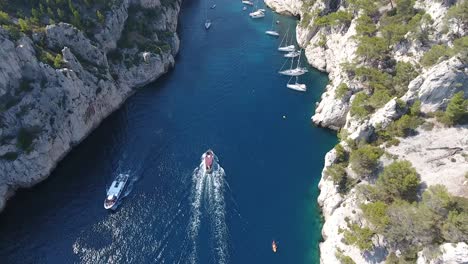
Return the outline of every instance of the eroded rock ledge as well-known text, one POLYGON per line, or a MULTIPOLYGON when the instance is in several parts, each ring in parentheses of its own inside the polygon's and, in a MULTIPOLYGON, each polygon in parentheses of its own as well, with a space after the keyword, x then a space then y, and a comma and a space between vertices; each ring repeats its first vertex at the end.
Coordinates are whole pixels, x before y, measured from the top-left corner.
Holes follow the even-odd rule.
MULTIPOLYGON (((304 50, 308 61, 316 69, 329 73, 330 82, 322 95, 312 119, 315 124, 338 131, 342 129, 346 129, 346 136, 340 144, 347 148, 347 139, 356 142, 369 139, 377 128, 385 127, 396 119, 401 118, 398 103, 411 103, 418 99, 421 103, 421 111, 426 114, 445 108, 449 100, 456 92, 463 91, 468 94, 467 63, 456 56, 420 71, 419 75, 411 81, 405 94, 399 98, 394 98, 365 119, 358 119, 350 114, 350 108, 356 93, 365 89, 365 84, 354 79, 350 79, 346 73, 346 65, 355 62, 358 44, 356 40, 356 15, 346 26, 340 25, 320 28, 314 25, 314 18, 309 15, 318 10, 326 14, 337 10, 349 11, 346 1, 319 0, 315 1, 293 0, 264 0, 267 5, 276 12, 302 17, 296 29, 297 41, 304 50), (349 88, 343 96, 337 96, 338 88, 343 82, 349 88)), ((400 145, 383 149, 397 160, 407 160, 411 162, 421 177, 422 185, 444 184, 453 195, 468 197, 468 182, 464 176, 468 169, 468 164, 464 155, 468 155, 468 126, 461 126, 450 128, 436 125, 433 129, 417 129, 418 136, 401 139, 400 145), (443 150, 430 150, 426 146, 449 147, 459 147, 464 150, 448 158, 434 162, 430 162, 443 154, 443 150)), ((356 188, 352 188, 346 195, 340 194, 332 180, 325 175, 326 169, 337 162, 336 152, 333 148, 325 157, 325 163, 319 186, 321 192, 318 198, 325 220, 322 231, 324 242, 320 243, 320 259, 323 264, 340 263, 336 253, 338 249, 356 263, 384 263, 388 253, 383 238, 375 241, 373 250, 363 252, 354 246, 346 245, 343 241, 343 230, 347 228, 347 222, 366 222, 361 216, 356 188)), ((432 16, 434 31, 432 36, 435 43, 448 43, 447 33, 443 30, 444 18, 448 8, 442 1, 416 1, 415 7, 432 16)), ((427 256, 429 249, 419 252, 417 263, 464 263, 468 257, 465 243, 440 245, 440 253, 436 258, 427 256)), ((393 60, 413 63, 418 62, 426 50, 419 43, 410 41, 404 45, 396 46, 392 52, 393 60)), ((382 158, 381 164, 388 164, 389 160, 382 158)), ((389 9, 391 6, 381 6, 380 9, 389 9)))
POLYGON ((81 141, 111 113, 117 109, 138 88, 155 80, 174 66, 174 56, 178 53, 179 41, 176 31, 181 0, 162 3, 158 0, 119 0, 105 15, 105 20, 99 31, 92 37, 66 22, 47 26, 44 33, 33 33, 31 38, 25 35, 17 40, 12 39, 9 33, 0 26, 0 101, 2 108, 0 114, 0 212, 6 201, 18 188, 30 187, 47 178, 58 162, 76 145, 81 141), (131 15, 141 15, 136 11, 128 17, 130 10, 156 10, 158 15, 147 22, 147 29, 152 31, 147 43, 157 42, 162 44, 158 46, 132 48, 119 45, 131 15), (63 59, 60 63, 61 67, 54 67, 40 60, 36 43, 40 42, 62 55, 63 59))

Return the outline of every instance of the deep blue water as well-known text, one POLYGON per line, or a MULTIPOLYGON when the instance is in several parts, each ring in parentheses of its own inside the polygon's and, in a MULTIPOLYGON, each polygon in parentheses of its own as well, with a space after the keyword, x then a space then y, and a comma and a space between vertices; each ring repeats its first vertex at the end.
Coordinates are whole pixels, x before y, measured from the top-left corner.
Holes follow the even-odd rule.
MULTIPOLYGON (((184 1, 179 24, 181 48, 175 69, 161 79, 138 92, 66 157, 48 179, 32 189, 19 191, 0 215, 0 263, 189 263, 192 259, 199 263, 287 263, 318 263, 318 247, 321 225, 320 213, 316 201, 324 154, 336 143, 335 136, 326 130, 314 127, 310 121, 314 106, 328 81, 326 76, 312 69, 302 79, 308 86, 308 93, 295 92, 284 87, 288 79, 276 73, 284 61, 276 50, 280 40, 268 37, 263 32, 271 27, 272 14, 268 9, 266 18, 253 21, 238 1, 219 0, 216 9, 208 11, 214 23, 208 33, 203 29, 204 15, 201 1, 184 1), (107 188, 117 173, 128 172, 134 181, 131 190, 115 212, 104 211, 102 203, 107 188), (225 172, 212 176, 194 175, 202 153, 209 148, 214 149, 225 172), (274 238, 280 243, 277 255, 272 253, 271 242, 274 238)), ((293 18, 276 16, 280 21, 279 30, 281 34, 297 23, 293 18)))

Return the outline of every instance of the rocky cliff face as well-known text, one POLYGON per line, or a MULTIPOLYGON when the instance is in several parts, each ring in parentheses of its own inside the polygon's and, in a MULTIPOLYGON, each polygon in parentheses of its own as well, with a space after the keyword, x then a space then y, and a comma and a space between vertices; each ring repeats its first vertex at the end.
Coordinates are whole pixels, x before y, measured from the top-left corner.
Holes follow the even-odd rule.
POLYGON ((45 32, 33 34, 32 38, 24 35, 16 41, 4 30, 0 26, 0 96, 0 185, 0 210, 4 207, 6 200, 18 188, 31 186, 45 179, 56 165, 67 153, 74 146, 82 140, 106 117, 115 110, 138 88, 155 80, 170 69, 174 64, 174 57, 178 50, 179 41, 175 32, 181 0, 176 0, 168 5, 162 5, 159 0, 144 0, 136 1, 122 0, 108 12, 101 30, 91 38, 70 24, 62 23, 47 26, 45 32), (148 29, 152 31, 153 41, 160 41, 163 37, 157 34, 163 34, 168 45, 157 52, 143 48, 121 48, 118 44, 129 18, 129 8, 157 10, 160 16, 152 22, 148 21, 148 29), (55 68, 39 59, 37 43, 45 43, 49 49, 59 51, 63 58, 59 67, 55 68), (111 52, 125 56, 110 59, 111 52))
MULTIPOLYGON (((328 13, 332 10, 350 11, 346 1, 338 1, 268 0, 264 2, 275 11, 286 14, 298 15, 302 18, 296 30, 298 44, 304 48, 309 63, 318 70, 328 72, 330 80, 312 118, 314 124, 336 130, 345 129, 347 133, 340 144, 347 148, 347 138, 356 141, 367 140, 373 135, 376 128, 384 128, 402 115, 398 105, 400 101, 407 102, 421 101, 421 112, 428 113, 444 109, 454 93, 463 90, 468 94, 467 63, 456 56, 421 70, 419 75, 411 81, 405 94, 399 98, 394 98, 365 119, 358 119, 350 114, 350 107, 356 93, 365 89, 366 84, 348 76, 345 66, 355 61, 358 44, 356 38, 356 15, 348 24, 321 28, 314 25, 314 17, 310 18, 311 14, 318 10, 323 13, 328 13), (341 96, 336 96, 341 83, 346 83, 348 90, 341 96)), ((461 154, 466 155, 468 148, 467 142, 468 128, 461 126, 449 129, 438 126, 431 131, 419 129, 417 137, 404 139, 399 146, 385 149, 399 160, 410 160, 415 167, 424 185, 444 184, 452 194, 468 197, 467 182, 463 175, 468 171, 468 164, 461 154), (465 150, 452 157, 438 160, 446 152, 429 150, 425 148, 432 145, 439 147, 460 147, 465 150)), ((336 153, 334 149, 325 156, 325 165, 319 185, 321 192, 318 198, 325 220, 322 232, 324 240, 320 245, 321 263, 340 263, 336 254, 337 250, 357 263, 384 263, 388 253, 382 238, 378 241, 374 239, 374 250, 362 252, 357 248, 344 243, 342 230, 346 229, 348 222, 366 222, 362 219, 355 187, 345 195, 340 194, 332 180, 327 178, 325 170, 336 162, 336 153)), ((448 33, 454 29, 443 29, 444 19, 448 7, 439 1, 416 1, 415 7, 432 16, 434 31, 431 36, 436 44, 449 41, 448 33)), ((468 257, 464 242, 457 245, 442 244, 441 249, 444 253, 436 259, 431 259, 420 251, 418 263, 464 263, 468 257)), ((415 41, 410 41, 404 45, 396 46, 391 53, 394 60, 414 63, 418 61, 427 49, 415 41)), ((390 6, 382 6, 381 9, 388 9, 390 6)), ((368 183, 363 181, 357 185, 368 183)))

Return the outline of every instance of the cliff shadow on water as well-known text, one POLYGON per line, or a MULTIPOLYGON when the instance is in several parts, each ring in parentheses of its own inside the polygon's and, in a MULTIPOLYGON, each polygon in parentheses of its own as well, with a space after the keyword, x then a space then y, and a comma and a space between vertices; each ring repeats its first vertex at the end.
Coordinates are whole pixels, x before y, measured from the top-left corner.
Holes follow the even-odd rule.
POLYGON ((65 263, 103 263, 112 261, 123 263, 186 263, 193 259, 200 263, 317 263, 321 224, 320 212, 316 202, 323 157, 337 140, 331 132, 312 126, 310 119, 316 102, 328 81, 327 76, 311 68, 301 79, 309 88, 305 94, 285 88, 289 78, 276 74, 285 61, 277 49, 282 37, 288 31, 294 34, 296 19, 272 14, 268 9, 264 19, 251 20, 239 1, 216 1, 216 8, 207 10, 212 26, 208 31, 204 29, 205 13, 203 1, 183 1, 178 32, 182 40, 176 66, 170 73, 140 90, 104 122, 63 160, 48 179, 34 188, 18 192, 0 216, 0 257, 8 263, 30 262, 65 263), (115 212, 109 213, 102 208, 106 189, 118 173, 126 172, 138 180, 115 212), (200 155, 209 148, 214 150, 225 173, 220 177, 208 176, 200 177, 192 169, 198 165, 200 155), (265 35, 265 31, 271 29, 272 23, 281 35, 276 39, 265 35), (278 241, 278 253, 273 253, 271 247, 272 240, 278 241))

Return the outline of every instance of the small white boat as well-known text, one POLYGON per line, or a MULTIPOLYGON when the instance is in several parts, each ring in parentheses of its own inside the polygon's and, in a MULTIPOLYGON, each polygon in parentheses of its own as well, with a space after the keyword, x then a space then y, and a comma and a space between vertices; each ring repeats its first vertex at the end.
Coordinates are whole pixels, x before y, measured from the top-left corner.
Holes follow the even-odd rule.
POLYGON ((242 3, 243 4, 253 6, 254 5, 253 2, 247 0, 243 0, 242 3))
POLYGON ((307 88, 305 84, 302 84, 298 83, 298 76, 296 76, 295 81, 295 83, 290 83, 290 82, 293 77, 291 77, 287 84, 287 88, 289 88, 298 91, 305 92, 307 88))
POLYGON ((265 34, 276 37, 280 36, 279 35, 279 34, 275 29, 274 22, 274 18, 275 18, 273 14, 272 22, 270 30, 265 31, 265 34))
POLYGON ((280 51, 287 52, 291 52, 295 51, 295 46, 293 45, 289 45, 287 46, 279 47, 278 50, 280 51))
POLYGON ((206 20, 204 25, 206 30, 208 30, 209 29, 211 25, 211 21, 208 19, 206 20))
MULTIPOLYGON (((278 46, 278 51, 287 52, 291 52, 295 51, 295 46, 292 44, 288 44, 289 42, 288 35, 289 37, 289 29, 290 31, 289 27, 281 42, 280 43, 279 48, 278 46)), ((293 35, 291 38, 291 42, 289 43, 293 43, 292 39, 293 35)))
POLYGON ((293 76, 299 76, 304 74, 309 71, 305 68, 293 68, 295 69, 290 69, 277 72, 282 75, 293 76))
POLYGON ((209 8, 211 9, 215 9, 216 8, 216 4, 214 4, 209 8))
POLYGON ((112 183, 108 191, 107 192, 107 196, 104 202, 104 208, 106 209, 110 209, 114 207, 123 191, 127 182, 129 178, 129 174, 119 174, 115 180, 112 183))
POLYGON ((242 9, 243 11, 247 10, 247 7, 244 6, 242 9))
POLYGON ((292 51, 290 52, 289 52, 285 54, 284 53, 284 57, 289 58, 294 58, 299 56, 300 54, 300 52, 298 51, 292 51))
POLYGON ((265 15, 263 11, 259 10, 249 13, 249 16, 254 19, 258 18, 262 18, 266 16, 265 15))
POLYGON ((267 31, 265 31, 265 34, 272 36, 276 36, 275 37, 279 36, 279 33, 275 31, 271 30, 267 31))

